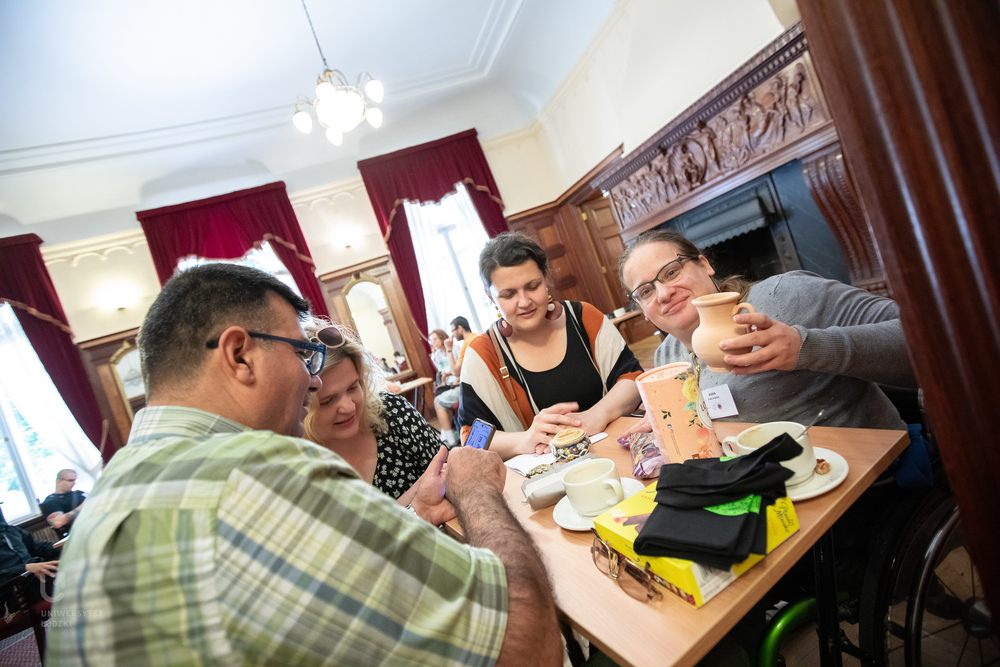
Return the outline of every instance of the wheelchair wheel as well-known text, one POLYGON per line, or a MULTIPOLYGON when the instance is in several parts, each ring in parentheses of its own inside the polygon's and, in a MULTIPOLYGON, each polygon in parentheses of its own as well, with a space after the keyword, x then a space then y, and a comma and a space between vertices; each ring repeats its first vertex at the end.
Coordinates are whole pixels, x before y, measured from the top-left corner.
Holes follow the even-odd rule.
POLYGON ((901 504, 885 524, 886 529, 870 562, 862 594, 859 630, 861 647, 877 667, 982 667, 1000 663, 1000 642, 992 627, 990 612, 984 602, 981 582, 971 559, 955 502, 947 489, 937 489, 922 498, 901 504))

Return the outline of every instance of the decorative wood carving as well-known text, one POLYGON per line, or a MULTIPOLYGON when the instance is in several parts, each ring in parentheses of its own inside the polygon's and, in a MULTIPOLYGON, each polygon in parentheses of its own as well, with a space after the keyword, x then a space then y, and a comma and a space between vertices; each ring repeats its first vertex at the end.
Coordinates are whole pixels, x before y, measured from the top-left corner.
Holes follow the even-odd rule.
POLYGON ((710 119, 697 119, 693 130, 676 139, 665 137, 656 156, 620 183, 611 188, 611 195, 622 224, 629 226, 652 217, 663 219, 663 214, 703 185, 737 172, 829 124, 829 118, 816 87, 807 56, 803 55, 754 89, 744 92, 739 99, 710 119))
POLYGON ((87 373, 104 419, 110 422, 109 437, 113 445, 120 450, 127 442, 131 427, 132 419, 130 412, 145 404, 145 398, 136 404, 125 404, 118 379, 111 367, 111 359, 124 345, 135 346, 138 329, 137 328, 78 343, 87 373))
POLYGON ((889 295, 889 290, 868 225, 863 213, 854 184, 847 169, 840 144, 835 143, 803 159, 803 172, 813 198, 837 238, 847 261, 852 284, 877 294, 889 295))
POLYGON ((888 288, 870 230, 842 158, 838 159, 838 135, 811 58, 802 25, 796 24, 609 170, 590 182, 610 194, 624 241, 749 182, 794 159, 804 160, 804 175, 816 201, 838 239, 848 262, 853 285, 886 295, 888 288))
POLYGON ((959 504, 964 532, 979 573, 994 628, 1000 630, 1000 515, 995 502, 1000 471, 996 399, 1000 392, 996 361, 1000 356, 1000 159, 1000 39, 1000 4, 993 2, 927 2, 923 0, 801 0, 797 1, 842 139, 841 143, 900 310, 911 357, 951 488, 959 504))

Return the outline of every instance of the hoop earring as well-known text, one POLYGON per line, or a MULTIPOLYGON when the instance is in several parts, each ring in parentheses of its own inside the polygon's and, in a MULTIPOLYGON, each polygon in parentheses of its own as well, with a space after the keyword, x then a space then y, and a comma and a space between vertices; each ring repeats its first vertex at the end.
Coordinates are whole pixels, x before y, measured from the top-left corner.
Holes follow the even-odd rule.
POLYGON ((549 320, 556 320, 561 316, 564 308, 561 302, 555 300, 554 302, 550 293, 548 299, 547 311, 544 317, 549 320))

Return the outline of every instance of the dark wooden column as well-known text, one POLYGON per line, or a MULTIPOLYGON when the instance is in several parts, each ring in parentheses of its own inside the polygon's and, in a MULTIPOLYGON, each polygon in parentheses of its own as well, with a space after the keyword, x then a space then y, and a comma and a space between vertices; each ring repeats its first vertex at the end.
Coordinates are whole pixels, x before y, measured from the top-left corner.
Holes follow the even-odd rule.
POLYGON ((813 60, 823 86, 861 202, 873 232, 894 297, 898 300, 912 357, 947 470, 992 610, 1000 610, 1000 511, 996 510, 1000 475, 1000 436, 997 403, 1000 393, 1000 79, 1000 2, 977 0, 798 0, 813 60))

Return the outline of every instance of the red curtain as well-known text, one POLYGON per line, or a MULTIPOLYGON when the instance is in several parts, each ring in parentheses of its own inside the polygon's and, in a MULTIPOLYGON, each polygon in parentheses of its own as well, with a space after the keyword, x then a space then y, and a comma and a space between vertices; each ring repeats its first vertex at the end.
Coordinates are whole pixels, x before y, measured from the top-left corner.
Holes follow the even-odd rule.
POLYGON ((233 259, 241 257, 252 248, 268 241, 278 257, 289 271, 302 295, 309 300, 315 315, 329 316, 319 283, 314 274, 315 267, 286 191, 284 181, 182 204, 137 212, 161 285, 174 273, 179 259, 192 255, 214 259, 233 259))
POLYGON ((427 333, 426 310, 416 258, 403 206, 404 201, 419 202, 435 202, 455 191, 457 182, 465 184, 488 236, 492 238, 508 229, 503 213, 504 206, 477 137, 476 129, 472 129, 434 141, 358 162, 359 168, 383 236, 400 278, 401 285, 419 330, 427 333))
MULTIPOLYGON (((12 306, 22 328, 60 395, 86 435, 97 446, 101 440, 103 420, 79 351, 72 341, 72 333, 40 252, 41 239, 33 234, 0 239, 0 302, 7 302, 12 306)), ((105 462, 109 461, 116 449, 108 440, 102 455, 105 462)))

